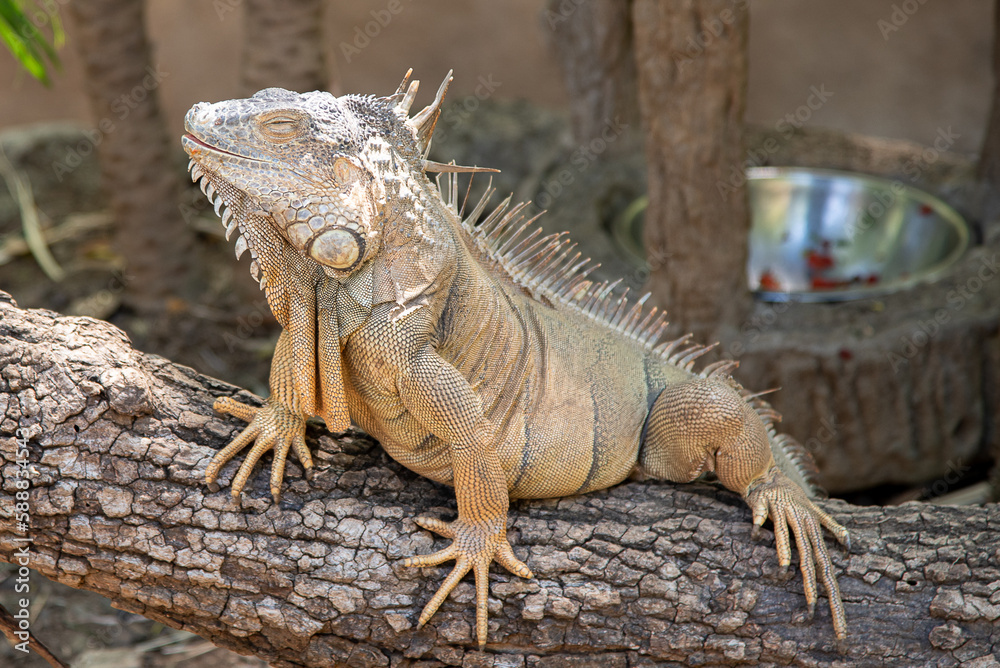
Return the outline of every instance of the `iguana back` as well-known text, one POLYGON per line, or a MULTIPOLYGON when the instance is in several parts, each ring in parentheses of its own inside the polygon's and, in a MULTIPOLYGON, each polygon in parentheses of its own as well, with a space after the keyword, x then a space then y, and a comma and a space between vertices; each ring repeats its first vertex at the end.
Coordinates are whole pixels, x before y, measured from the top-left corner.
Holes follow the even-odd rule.
MULTIPOLYGON (((532 349, 547 351, 549 369, 568 372, 562 381, 549 379, 562 393, 571 390, 583 395, 576 405, 592 405, 591 415, 602 414, 592 422, 580 415, 595 438, 574 441, 582 456, 592 451, 595 470, 612 475, 595 476, 580 488, 564 491, 553 496, 599 489, 620 482, 630 471, 621 474, 621 467, 598 463, 611 452, 630 453, 635 459, 649 407, 667 384, 684 382, 697 377, 718 379, 738 390, 767 426, 772 453, 783 472, 814 498, 824 495, 815 481, 816 468, 809 453, 793 438, 775 431, 780 415, 758 395, 744 390, 730 375, 739 363, 725 360, 695 370, 696 361, 716 346, 690 343, 690 335, 660 343, 667 324, 666 313, 645 306, 650 294, 631 302, 627 290, 616 290, 621 282, 593 282, 587 278, 598 266, 582 256, 566 233, 543 235, 534 218, 526 218, 526 204, 510 207, 508 198, 478 225, 478 219, 494 191, 489 189, 471 213, 463 218, 459 215, 457 175, 452 174, 447 184, 437 183, 472 257, 510 297, 511 306, 521 312, 521 320, 540 321, 533 331, 540 339, 520 353, 528 355, 532 349), (617 424, 630 412, 622 408, 643 405, 638 433, 632 420, 617 424)), ((483 335, 477 318, 471 316, 456 334, 458 348, 477 346, 483 335)), ((478 300, 473 294, 452 307, 456 312, 478 300)), ((512 495, 545 498, 548 494, 524 493, 512 487, 512 495)), ((540 414, 548 417, 561 412, 555 407, 540 414)), ((519 327, 503 338, 517 339, 519 327)), ((470 368, 465 377, 472 378, 476 372, 470 368)), ((498 377, 493 381, 501 385, 505 379, 498 377)))

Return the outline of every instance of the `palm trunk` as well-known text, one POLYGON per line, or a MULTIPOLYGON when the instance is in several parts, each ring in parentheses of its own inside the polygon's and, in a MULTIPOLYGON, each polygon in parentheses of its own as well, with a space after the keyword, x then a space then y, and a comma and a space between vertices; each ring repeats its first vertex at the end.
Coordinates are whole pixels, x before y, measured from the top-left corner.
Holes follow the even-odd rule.
MULTIPOLYGON (((596 0, 581 4, 570 4, 562 0, 550 0, 542 16, 543 25, 551 30, 551 42, 561 66, 571 102, 570 111, 574 139, 582 144, 599 139, 610 123, 628 127, 631 135, 639 136, 639 114, 636 96, 636 70, 632 47, 632 28, 630 4, 621 0, 596 0)), ((618 147, 628 146, 630 142, 615 142, 618 147)))
POLYGON ((241 86, 243 94, 247 96, 267 87, 279 87, 300 92, 326 90, 329 82, 324 60, 321 25, 323 4, 321 0, 246 0, 245 29, 241 69, 241 86))
POLYGON ((978 176, 1000 192, 1000 0, 994 7, 993 77, 994 75, 993 97, 986 135, 982 146, 978 168, 978 176))
POLYGON ((153 312, 161 310, 166 297, 179 291, 182 280, 187 274, 193 235, 184 225, 179 209, 179 176, 174 156, 178 154, 177 142, 168 138, 158 101, 158 86, 171 74, 152 62, 144 22, 144 3, 136 0, 76 0, 68 6, 75 24, 79 55, 84 63, 87 92, 96 126, 91 139, 98 152, 102 180, 117 222, 116 247, 127 263, 125 291, 127 300, 138 311, 153 312))
POLYGON ((632 8, 639 87, 639 106, 645 130, 649 203, 645 219, 645 241, 651 268, 649 287, 656 301, 668 307, 681 332, 693 332, 698 340, 709 340, 722 328, 739 324, 751 305, 745 277, 749 225, 742 163, 744 158, 742 139, 747 80, 747 42, 749 22, 747 6, 727 0, 636 0, 632 8))

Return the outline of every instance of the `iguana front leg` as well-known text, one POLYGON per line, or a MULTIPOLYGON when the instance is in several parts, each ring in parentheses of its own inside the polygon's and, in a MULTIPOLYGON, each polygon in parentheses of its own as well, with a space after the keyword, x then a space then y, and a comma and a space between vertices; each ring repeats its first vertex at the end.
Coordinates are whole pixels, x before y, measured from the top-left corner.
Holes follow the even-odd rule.
POLYGON ((453 540, 448 547, 432 554, 409 557, 403 561, 403 566, 414 567, 435 566, 452 559, 456 561, 454 568, 422 611, 418 622, 421 627, 431 618, 454 588, 471 569, 474 573, 476 593, 476 619, 477 641, 480 647, 486 645, 488 626, 489 565, 495 560, 513 574, 526 578, 534 577, 531 570, 515 556, 506 536, 507 509, 508 505, 505 487, 502 495, 490 494, 486 488, 492 486, 479 484, 485 479, 476 476, 502 474, 495 453, 490 457, 480 457, 470 451, 467 456, 453 457, 459 516, 456 521, 449 523, 434 518, 420 517, 413 519, 419 526, 453 540))
POLYGON ((273 355, 269 382, 271 393, 265 406, 257 408, 223 397, 215 402, 214 409, 237 417, 251 423, 230 444, 215 456, 205 472, 209 484, 215 481, 221 468, 237 453, 250 444, 255 443, 233 480, 232 495, 238 497, 262 453, 273 448, 275 454, 270 475, 270 489, 275 500, 279 499, 287 454, 292 448, 306 469, 312 468, 312 459, 304 438, 306 419, 319 414, 331 432, 345 431, 350 423, 343 389, 339 325, 336 310, 337 283, 308 274, 297 254, 286 252, 283 257, 279 255, 280 248, 258 255, 263 265, 269 305, 283 328, 273 355), (286 272, 283 276, 274 274, 279 268, 286 272))
POLYGON ((465 574, 472 570, 475 578, 477 599, 477 639, 480 646, 485 645, 487 638, 488 573, 490 564, 495 560, 514 574, 527 578, 533 577, 529 568, 515 556, 506 537, 506 526, 509 501, 506 479, 484 418, 478 398, 465 378, 452 366, 440 358, 429 345, 424 345, 410 360, 397 382, 400 397, 407 410, 435 435, 450 444, 451 463, 458 508, 458 519, 451 523, 429 518, 416 518, 416 524, 454 540, 450 546, 434 554, 410 557, 403 562, 405 566, 420 567, 437 565, 455 558, 456 564, 435 595, 426 605, 419 619, 420 626, 428 621, 465 574))
POLYGON ((304 437, 307 415, 303 412, 295 381, 295 361, 291 335, 284 329, 279 338, 272 361, 270 383, 271 394, 265 405, 259 408, 244 404, 227 397, 216 399, 214 409, 249 422, 248 426, 229 444, 215 455, 206 470, 206 482, 210 484, 216 480, 222 467, 240 451, 252 443, 253 447, 247 455, 232 482, 231 491, 234 497, 239 495, 260 458, 267 450, 275 449, 270 478, 270 489, 275 499, 279 498, 287 454, 293 449, 306 470, 314 465, 304 437))
POLYGON ((714 471, 722 484, 743 496, 753 512, 754 536, 769 517, 773 522, 780 567, 784 569, 790 565, 790 526, 798 549, 809 615, 813 615, 817 596, 816 577, 818 573, 828 595, 835 633, 841 639, 847 634, 844 607, 822 532, 824 525, 842 543, 849 546, 849 532, 813 503, 801 488, 784 475, 775 464, 765 426, 751 406, 732 387, 713 379, 697 379, 665 388, 653 404, 648 421, 647 437, 640 458, 643 468, 651 475, 677 482, 690 482, 706 471, 714 471))

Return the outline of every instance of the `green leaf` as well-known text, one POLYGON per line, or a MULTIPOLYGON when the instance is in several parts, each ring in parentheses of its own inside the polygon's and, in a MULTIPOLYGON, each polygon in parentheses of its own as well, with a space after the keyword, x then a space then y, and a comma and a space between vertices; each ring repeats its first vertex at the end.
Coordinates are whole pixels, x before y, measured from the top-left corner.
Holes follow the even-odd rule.
POLYGON ((51 27, 52 33, 51 43, 36 25, 27 17, 18 0, 0 0, 0 38, 14 56, 31 75, 47 86, 51 83, 49 78, 47 60, 56 71, 62 67, 56 50, 64 43, 65 36, 58 13, 48 8, 35 12, 35 16, 44 16, 51 27))

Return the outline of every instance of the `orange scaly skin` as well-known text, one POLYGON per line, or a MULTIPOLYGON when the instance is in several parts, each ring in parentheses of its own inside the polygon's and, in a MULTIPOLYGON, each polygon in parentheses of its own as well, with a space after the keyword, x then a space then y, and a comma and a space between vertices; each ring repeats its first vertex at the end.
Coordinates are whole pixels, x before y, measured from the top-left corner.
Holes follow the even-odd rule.
POLYGON ((251 269, 283 329, 272 363, 270 399, 260 410, 222 397, 215 407, 251 424, 209 464, 205 477, 210 484, 238 450, 253 445, 231 484, 238 496, 262 453, 275 449, 270 488, 277 499, 289 449, 309 468, 312 459, 304 440, 305 419, 319 415, 331 431, 342 431, 352 420, 381 441, 389 455, 418 474, 455 487, 459 518, 452 523, 418 517, 417 524, 453 540, 444 551, 405 559, 406 566, 431 566, 455 559, 455 567, 419 617, 424 625, 467 571, 475 575, 478 643, 487 640, 488 569, 493 560, 526 579, 532 573, 514 554, 505 535, 509 498, 553 498, 617 485, 638 467, 653 476, 684 483, 713 470, 722 484, 742 495, 753 511, 754 531, 769 518, 774 522, 779 564, 790 564, 790 529, 797 543, 810 615, 815 607, 817 572, 827 591, 836 635, 846 634, 844 610, 821 527, 846 544, 849 533, 811 501, 807 456, 791 438, 775 432, 776 412, 730 377, 734 362, 718 362, 695 372, 695 359, 710 349, 681 339, 657 345, 665 324, 663 315, 613 294, 615 286, 586 280, 591 268, 562 235, 538 238, 523 221, 522 208, 504 203, 477 225, 487 197, 463 220, 458 213, 454 175, 439 189, 424 173, 483 170, 427 162, 424 157, 450 77, 446 78, 433 104, 409 118, 417 84, 407 76, 395 94, 386 98, 265 90, 248 99, 197 105, 187 114, 184 147, 192 158, 191 171, 221 214, 228 235, 239 229, 235 251, 253 254, 251 269))

